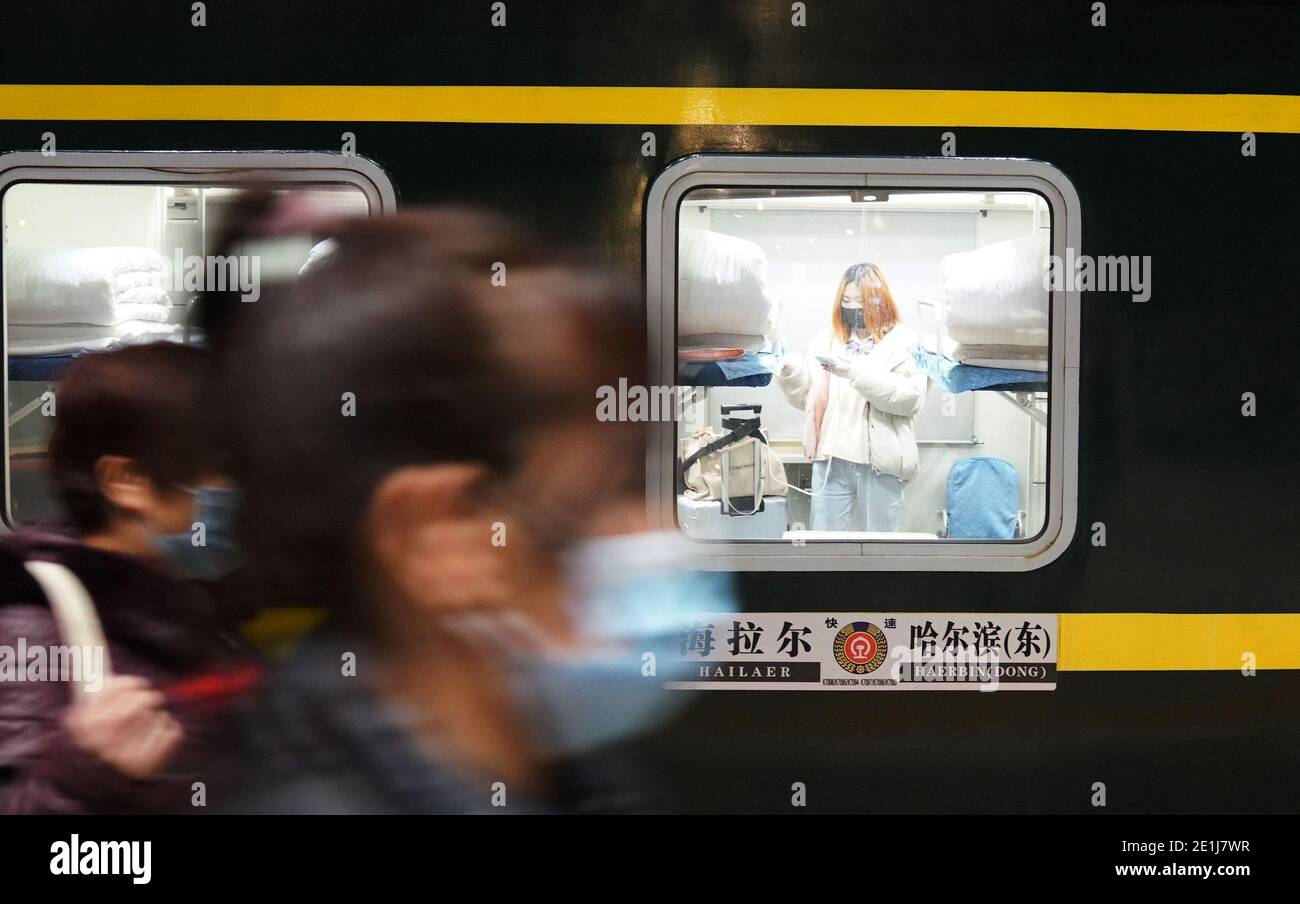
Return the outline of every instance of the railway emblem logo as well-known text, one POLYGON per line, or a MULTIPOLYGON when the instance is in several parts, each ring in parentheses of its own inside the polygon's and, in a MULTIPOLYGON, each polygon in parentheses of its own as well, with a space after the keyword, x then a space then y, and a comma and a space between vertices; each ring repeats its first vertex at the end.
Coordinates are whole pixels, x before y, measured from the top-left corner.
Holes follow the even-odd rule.
POLYGON ((888 642, 886 636, 882 630, 869 622, 858 621, 845 624, 834 637, 833 652, 837 664, 847 672, 857 675, 867 674, 874 671, 885 661, 888 650, 888 642))

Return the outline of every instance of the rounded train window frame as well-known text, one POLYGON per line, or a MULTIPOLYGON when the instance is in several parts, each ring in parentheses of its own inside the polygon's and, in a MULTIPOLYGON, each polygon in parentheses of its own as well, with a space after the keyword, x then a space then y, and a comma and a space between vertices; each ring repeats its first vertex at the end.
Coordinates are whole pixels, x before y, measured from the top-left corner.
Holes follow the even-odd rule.
MULTIPOLYGON (((40 152, 17 151, 0 154, 0 212, 8 189, 22 183, 112 184, 158 186, 222 186, 238 181, 253 181, 276 187, 315 184, 351 185, 364 194, 372 217, 394 212, 398 202, 391 178, 379 165, 367 158, 329 152, 277 150, 245 151, 100 151, 59 152, 48 156, 40 152)), ((12 517, 11 472, 8 309, 0 317, 0 335, 3 339, 4 467, 4 502, 0 517, 0 535, 9 533, 21 526, 12 517)), ((0 259, 0 280, 4 276, 0 259)))
MULTIPOLYGON (((675 383, 677 257, 680 203, 693 190, 706 187, 783 189, 788 188, 1032 192, 1044 197, 1051 214, 1050 254, 1064 260, 1066 248, 1081 248, 1081 210, 1077 191, 1062 171, 1047 162, 1016 158, 899 158, 741 154, 701 154, 678 159, 661 171, 648 188, 645 205, 645 264, 649 374, 652 387, 675 383)), ((801 546, 789 540, 703 540, 693 537, 696 567, 712 571, 887 571, 1022 572, 1043 567, 1058 558, 1071 543, 1077 530, 1078 498, 1080 317, 1078 291, 1069 286, 1049 291, 1049 358, 1046 515, 1042 529, 1033 538, 1006 541, 946 540, 807 541, 801 546)), ((678 529, 674 475, 677 422, 651 422, 646 455, 646 506, 651 524, 662 529, 678 529)))

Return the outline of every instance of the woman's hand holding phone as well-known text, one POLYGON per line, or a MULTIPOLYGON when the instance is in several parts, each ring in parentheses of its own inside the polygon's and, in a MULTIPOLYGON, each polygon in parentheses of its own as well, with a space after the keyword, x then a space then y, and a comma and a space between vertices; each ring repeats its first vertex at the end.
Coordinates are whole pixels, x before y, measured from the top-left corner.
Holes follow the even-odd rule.
POLYGON ((815 355, 816 359, 822 367, 830 373, 843 378, 847 378, 849 374, 849 364, 843 358, 824 355, 815 355))

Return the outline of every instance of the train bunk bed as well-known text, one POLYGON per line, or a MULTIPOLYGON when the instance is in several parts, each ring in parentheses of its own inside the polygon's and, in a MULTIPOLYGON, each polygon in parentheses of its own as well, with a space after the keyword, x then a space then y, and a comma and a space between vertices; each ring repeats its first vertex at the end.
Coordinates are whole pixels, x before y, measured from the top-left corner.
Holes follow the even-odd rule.
POLYGON ((1049 382, 1048 372, 968 364, 918 345, 913 351, 913 358, 918 368, 953 394, 974 391, 1035 392, 1046 390, 1049 382))
POLYGON ((68 248, 6 247, 4 251, 7 374, 10 384, 10 422, 11 427, 40 407, 43 393, 79 355, 140 342, 182 339, 184 328, 174 316, 184 308, 175 307, 169 294, 168 260, 154 249, 133 246, 68 248))
POLYGON ((1049 387, 1047 294, 1042 284, 1046 255, 1046 237, 1038 235, 993 243, 969 252, 948 255, 940 263, 940 279, 944 292, 939 329, 932 347, 918 346, 912 351, 916 367, 953 394, 976 391, 994 392, 1040 424, 1046 424, 1046 414, 1037 403, 1049 387))
POLYGON ((681 229, 678 271, 678 341, 677 384, 683 386, 706 387, 762 387, 771 384, 780 359, 773 349, 779 303, 767 288, 767 256, 757 244, 738 237, 699 228, 681 229))

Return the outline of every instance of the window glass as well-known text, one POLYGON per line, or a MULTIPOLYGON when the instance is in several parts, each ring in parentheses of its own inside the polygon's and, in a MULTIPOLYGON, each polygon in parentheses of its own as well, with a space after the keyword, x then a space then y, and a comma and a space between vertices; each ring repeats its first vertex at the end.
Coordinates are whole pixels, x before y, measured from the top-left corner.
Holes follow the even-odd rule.
MULTIPOLYGON (((58 519, 62 514, 46 475, 47 449, 57 411, 56 388, 60 373, 78 356, 134 343, 202 341, 187 326, 191 303, 205 286, 236 288, 250 301, 255 300, 262 280, 296 273, 319 248, 307 237, 241 250, 234 261, 217 253, 224 219, 240 189, 218 185, 20 182, 4 191, 2 209, 4 243, 2 264, 8 376, 7 521, 13 525, 58 519)), ((312 204, 346 215, 368 215, 367 196, 355 186, 304 184, 278 190, 301 195, 312 204)))
POLYGON ((676 515, 681 529, 698 541, 791 541, 810 544, 851 541, 1022 542, 1041 533, 1048 513, 1049 293, 1045 280, 1052 228, 1050 207, 1039 194, 1027 191, 707 187, 687 191, 677 209, 676 378, 678 389, 676 515))

